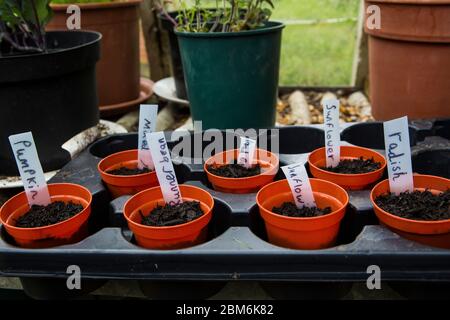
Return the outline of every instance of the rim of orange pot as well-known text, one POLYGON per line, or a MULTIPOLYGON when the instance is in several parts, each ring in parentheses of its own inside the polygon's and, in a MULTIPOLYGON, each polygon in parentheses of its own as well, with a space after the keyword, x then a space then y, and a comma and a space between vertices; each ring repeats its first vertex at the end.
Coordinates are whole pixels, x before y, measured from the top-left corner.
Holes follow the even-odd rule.
MULTIPOLYGON (((443 224, 450 223, 450 219, 432 221, 416 220, 404 218, 393 214, 386 211, 380 207, 375 203, 375 194, 378 189, 382 188, 387 186, 386 190, 389 190, 389 180, 385 179, 377 184, 371 191, 370 195, 370 199, 374 208, 380 213, 387 216, 392 219, 403 223, 407 223, 413 225, 423 225, 434 226, 443 224)), ((414 183, 416 183, 416 179, 420 179, 425 178, 423 179, 431 178, 434 180, 438 180, 442 182, 447 182, 450 189, 450 179, 445 178, 431 175, 414 174, 414 183)), ((414 190, 425 190, 425 187, 415 187, 414 190)), ((403 231, 412 232, 407 230, 400 230, 403 231)), ((443 191, 442 189, 437 191, 443 191)))
POLYGON ((50 196, 51 198, 61 196, 66 196, 70 197, 70 194, 54 194, 55 190, 54 189, 67 186, 81 190, 87 195, 87 199, 82 196, 78 196, 78 198, 81 198, 87 202, 87 205, 82 204, 84 209, 72 217, 63 221, 53 224, 41 227, 25 228, 18 227, 9 223, 9 219, 11 215, 14 211, 9 213, 5 221, 4 216, 4 211, 11 202, 20 200, 18 199, 23 197, 26 203, 27 199, 25 191, 22 192, 14 196, 4 203, 0 209, 0 222, 4 225, 10 230, 21 232, 26 231, 39 231, 46 230, 58 227, 64 224, 71 222, 84 213, 89 209, 92 203, 92 195, 90 191, 86 188, 82 186, 77 184, 67 183, 54 183, 48 185, 50 196))
MULTIPOLYGON (((361 149, 374 154, 380 157, 382 161, 382 165, 379 169, 372 171, 364 173, 352 174, 337 173, 329 171, 322 169, 310 161, 311 157, 321 152, 324 154, 323 158, 325 158, 325 147, 318 148, 309 154, 308 159, 308 163, 310 167, 312 167, 321 173, 341 177, 362 177, 372 175, 383 172, 386 168, 387 162, 384 156, 378 152, 371 149, 357 146, 340 146, 341 150, 344 149, 361 149)), ((353 158, 357 159, 357 156, 345 157, 344 158, 353 158)), ((343 158, 341 154, 341 159, 343 158)))
MULTIPOLYGON (((254 179, 261 176, 267 175, 269 176, 274 175, 278 172, 279 162, 279 158, 276 154, 266 150, 257 148, 254 152, 259 155, 260 151, 261 152, 267 153, 269 157, 276 160, 276 164, 269 163, 270 169, 261 173, 257 175, 248 177, 232 178, 215 175, 208 170, 207 166, 215 164, 217 163, 211 163, 215 158, 227 153, 234 152, 234 156, 231 160, 235 160, 240 149, 233 149, 221 152, 207 159, 204 164, 204 171, 209 175, 217 179, 221 179, 225 181, 240 181, 245 180, 254 179)), ((257 163, 261 164, 268 163, 262 161, 261 162, 258 158, 257 163)), ((226 165, 227 163, 221 164, 226 165)))
MULTIPOLYGON (((314 217, 291 217, 278 214, 275 213, 271 210, 267 209, 262 205, 260 200, 261 194, 264 190, 264 189, 272 187, 277 184, 288 184, 287 178, 285 179, 273 182, 265 186, 257 193, 256 198, 256 202, 259 208, 261 208, 271 215, 284 219, 294 221, 316 221, 324 219, 328 219, 337 214, 339 214, 342 209, 349 205, 349 196, 346 190, 340 186, 332 182, 323 179, 311 178, 310 181, 315 181, 331 185, 334 187, 336 187, 345 194, 345 203, 343 203, 341 207, 335 210, 328 214, 322 216, 314 217)), ((319 191, 313 190, 313 192, 319 192, 319 191)), ((327 193, 320 191, 322 193, 327 194, 327 193)))
POLYGON ((129 154, 133 156, 128 160, 120 161, 123 163, 130 161, 137 161, 138 157, 138 149, 133 149, 131 150, 121 151, 112 154, 104 158, 98 163, 97 167, 98 171, 102 174, 102 176, 107 178, 111 180, 126 178, 134 178, 154 175, 156 173, 154 170, 146 173, 137 174, 133 175, 116 175, 108 173, 107 170, 112 167, 120 163, 121 162, 117 162, 113 165, 105 168, 105 163, 117 157, 129 154))
MULTIPOLYGON (((188 201, 198 201, 208 207, 208 211, 198 218, 189 222, 176 225, 172 226, 149 226, 138 223, 134 221, 130 218, 131 214, 136 210, 128 213, 126 209, 135 199, 141 196, 145 193, 154 190, 161 189, 159 186, 144 190, 134 195, 129 199, 125 202, 123 214, 127 222, 138 228, 149 230, 175 230, 183 226, 189 226, 197 223, 203 220, 208 218, 213 209, 214 205, 214 198, 206 191, 198 187, 193 186, 189 185, 179 185, 181 194, 183 194, 183 190, 189 189, 199 191, 203 193, 208 196, 209 204, 194 198, 186 197, 182 195, 182 199, 188 201)), ((149 199, 149 202, 161 199, 163 201, 162 193, 160 198, 149 199)))

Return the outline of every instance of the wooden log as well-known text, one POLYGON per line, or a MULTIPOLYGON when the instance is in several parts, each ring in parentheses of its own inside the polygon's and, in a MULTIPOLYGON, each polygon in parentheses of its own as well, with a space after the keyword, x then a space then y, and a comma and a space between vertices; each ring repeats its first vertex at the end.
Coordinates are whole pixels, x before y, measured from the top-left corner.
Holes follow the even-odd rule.
POLYGON ((311 124, 311 115, 309 110, 309 106, 306 99, 304 93, 298 90, 289 95, 288 102, 291 108, 292 112, 292 116, 295 121, 295 124, 311 124))
POLYGON ((154 82, 170 76, 170 61, 169 63, 170 51, 169 42, 167 33, 161 29, 157 16, 157 12, 153 9, 154 7, 153 0, 144 0, 140 6, 140 12, 142 24, 142 28, 144 36, 149 63, 150 77, 154 82))
POLYGON ((356 46, 353 61, 352 80, 351 84, 356 87, 366 91, 366 89, 368 86, 368 75, 369 71, 368 54, 368 35, 364 32, 365 14, 365 9, 364 0, 360 0, 360 10, 358 20, 357 31, 357 35, 356 46))

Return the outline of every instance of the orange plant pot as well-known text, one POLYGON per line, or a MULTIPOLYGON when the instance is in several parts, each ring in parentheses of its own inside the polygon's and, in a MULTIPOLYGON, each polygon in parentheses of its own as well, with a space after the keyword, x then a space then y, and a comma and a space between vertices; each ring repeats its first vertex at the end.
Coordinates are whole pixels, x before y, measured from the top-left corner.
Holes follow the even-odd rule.
MULTIPOLYGON (((101 58, 97 66, 97 82, 100 111, 107 110, 111 114, 113 105, 119 108, 124 102, 128 104, 139 98, 140 92, 140 77, 139 10, 142 0, 128 0, 126 1, 112 1, 97 3, 77 3, 73 1, 80 8, 81 16, 81 29, 86 30, 93 30, 102 34, 101 49, 101 58)), ((67 20, 70 16, 66 11, 71 4, 56 4, 52 3, 51 7, 54 14, 46 29, 51 30, 67 30, 67 20)), ((128 105, 129 110, 133 106, 128 105)))
POLYGON ((138 160, 138 149, 115 153, 105 158, 98 163, 98 170, 100 173, 102 179, 114 198, 124 195, 132 195, 149 188, 160 185, 159 184, 155 171, 136 175, 113 175, 106 172, 112 170, 122 167, 133 168, 137 168, 138 160))
POLYGON ((207 238, 208 225, 212 217, 212 210, 214 206, 214 200, 209 193, 197 187, 186 185, 180 185, 180 189, 183 201, 199 201, 204 214, 199 218, 190 222, 179 225, 163 227, 146 226, 141 224, 142 219, 141 214, 147 215, 158 205, 164 205, 165 203, 160 187, 155 187, 141 192, 133 196, 125 203, 124 210, 124 215, 130 229, 133 233, 138 244, 143 247, 150 249, 158 249, 165 250, 180 249, 196 245, 205 242, 207 238))
POLYGON ((340 150, 341 154, 341 160, 348 159, 356 159, 360 157, 367 159, 373 158, 377 162, 381 162, 381 168, 372 172, 360 174, 346 174, 334 173, 320 168, 326 166, 326 155, 324 147, 317 149, 310 154, 308 160, 309 167, 312 175, 317 178, 326 180, 337 184, 348 190, 360 190, 368 187, 380 179, 383 175, 386 165, 386 159, 381 154, 370 149, 354 146, 341 146, 340 150))
POLYGON ((26 248, 44 248, 51 247, 78 242, 88 236, 87 222, 91 212, 91 208, 92 196, 89 190, 79 185, 66 183, 60 183, 56 184, 49 184, 48 187, 52 202, 56 201, 73 202, 82 205, 84 209, 81 212, 67 220, 48 226, 32 228, 20 228, 15 226, 17 219, 21 216, 28 212, 29 208, 26 193, 23 192, 9 199, 0 209, 0 219, 8 234, 13 237, 17 245, 26 248))
POLYGON ((380 28, 371 28, 369 23, 365 24, 365 31, 368 35, 369 77, 368 82, 373 115, 375 119, 384 121, 408 115, 408 120, 450 117, 450 93, 449 89, 450 83, 450 0, 365 0, 365 22, 374 16, 372 10, 366 10, 370 6, 376 6, 380 13, 380 28))
POLYGON ((261 167, 263 173, 256 176, 240 178, 228 178, 215 175, 208 171, 208 166, 212 165, 215 166, 219 166, 227 164, 231 162, 237 158, 239 153, 239 149, 235 149, 219 153, 213 156, 206 161, 204 165, 204 170, 210 183, 212 184, 215 190, 227 193, 242 194, 255 192, 265 185, 273 181, 276 174, 277 174, 279 167, 279 158, 274 154, 268 151, 260 149, 256 149, 255 156, 255 160, 261 167))
POLYGON ((274 182, 262 188, 257 194, 256 199, 262 217, 265 223, 269 241, 271 243, 280 246, 295 249, 321 249, 330 247, 335 244, 339 230, 341 221, 344 217, 349 200, 347 192, 339 186, 333 183, 324 180, 314 179, 310 179, 311 185, 316 203, 319 208, 331 207, 332 211, 329 215, 308 218, 288 217, 276 214, 272 212, 272 208, 280 205, 285 202, 294 202, 294 200, 287 180, 282 180, 274 182))
MULTIPOLYGON (((377 205, 374 200, 379 196, 389 192, 389 180, 384 180, 376 185, 371 192, 370 198, 377 216, 381 223, 400 235, 408 239, 424 244, 437 247, 450 249, 450 219, 438 221, 422 221, 407 219, 386 212, 377 205)), ((439 193, 450 189, 450 179, 426 175, 414 175, 414 182, 415 190, 423 191, 427 189, 434 193, 439 193)))

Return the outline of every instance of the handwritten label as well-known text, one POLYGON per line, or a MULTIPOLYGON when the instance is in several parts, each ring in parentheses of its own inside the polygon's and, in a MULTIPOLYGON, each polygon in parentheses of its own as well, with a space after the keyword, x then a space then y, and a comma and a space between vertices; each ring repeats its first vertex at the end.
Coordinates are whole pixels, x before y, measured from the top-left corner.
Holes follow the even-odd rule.
POLYGON ((384 123, 384 134, 386 153, 388 171, 390 191, 391 192, 397 195, 403 192, 411 192, 414 190, 412 165, 411 155, 409 133, 408 120, 406 116, 404 117, 385 122, 384 123))
POLYGON ((155 132, 147 135, 148 144, 154 163, 155 169, 162 192, 165 202, 170 205, 176 205, 182 203, 182 199, 174 168, 172 162, 169 149, 163 132, 155 132))
POLYGON ((138 168, 141 169, 147 168, 153 171, 154 167, 153 160, 149 148, 147 140, 147 135, 155 131, 157 118, 158 105, 141 105, 140 108, 139 122, 138 143, 138 168))
POLYGON ((50 204, 51 200, 44 174, 38 155, 33 137, 31 132, 18 134, 9 136, 9 139, 25 190, 29 205, 40 205, 45 206, 50 204))
POLYGON ((256 148, 256 141, 252 139, 245 137, 241 137, 240 142, 240 148, 239 153, 237 159, 237 163, 249 169, 252 165, 256 148))
POLYGON ((339 100, 334 99, 324 100, 323 110, 324 122, 325 140, 326 162, 326 167, 335 167, 339 164, 340 160, 340 136, 339 113, 339 108, 340 104, 339 100))
POLYGON ((298 163, 290 165, 281 167, 286 177, 290 187, 295 203, 298 208, 307 207, 316 207, 314 196, 306 169, 303 163, 298 163))

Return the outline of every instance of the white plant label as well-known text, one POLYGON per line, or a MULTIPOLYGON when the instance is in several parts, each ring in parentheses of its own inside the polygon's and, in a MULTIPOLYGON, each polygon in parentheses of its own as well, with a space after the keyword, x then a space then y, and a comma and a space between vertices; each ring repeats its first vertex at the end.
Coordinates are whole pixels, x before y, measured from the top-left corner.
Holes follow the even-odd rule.
POLYGON ((252 139, 245 137, 241 137, 240 142, 240 147, 238 156, 237 161, 237 163, 249 169, 252 165, 256 148, 256 141, 252 139))
POLYGON ((325 140, 326 162, 326 167, 335 167, 339 164, 340 160, 340 136, 339 113, 340 101, 336 99, 324 100, 323 110, 324 124, 325 140))
POLYGON ((316 207, 314 196, 306 169, 303 163, 294 164, 281 167, 286 177, 290 187, 295 203, 298 208, 307 207, 316 207))
POLYGON ((147 168, 153 171, 154 165, 147 141, 147 135, 155 131, 157 118, 158 105, 141 105, 140 108, 139 121, 138 144, 138 169, 142 169, 147 168))
POLYGON ((9 136, 9 139, 25 190, 29 205, 38 205, 45 206, 50 204, 51 200, 44 174, 38 155, 33 137, 31 132, 18 134, 9 136))
POLYGON ((412 192, 414 189, 412 165, 409 133, 408 120, 406 116, 401 118, 395 119, 390 121, 384 122, 384 134, 389 181, 390 191, 391 192, 397 195, 403 192, 412 192))
POLYGON ((155 169, 165 202, 170 205, 176 205, 182 203, 182 198, 175 172, 172 162, 169 149, 163 132, 155 132, 147 135, 148 145, 149 146, 154 163, 155 169))

